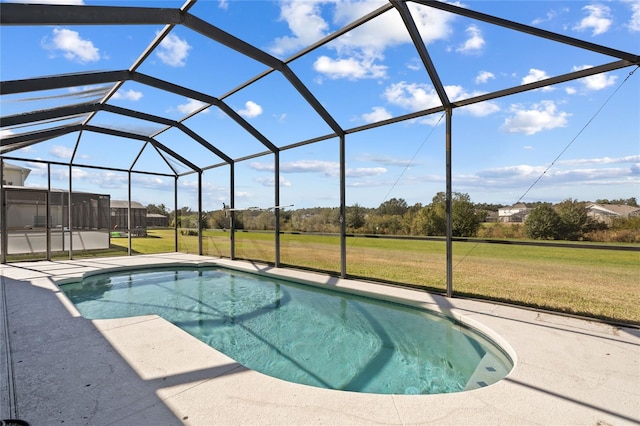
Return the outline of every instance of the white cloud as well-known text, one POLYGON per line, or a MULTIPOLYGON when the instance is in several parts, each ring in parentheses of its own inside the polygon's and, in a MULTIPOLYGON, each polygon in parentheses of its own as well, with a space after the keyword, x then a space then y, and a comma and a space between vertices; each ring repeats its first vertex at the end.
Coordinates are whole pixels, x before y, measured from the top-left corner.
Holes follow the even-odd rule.
POLYGON ((347 169, 344 174, 348 177, 363 177, 378 176, 386 173, 387 169, 383 167, 375 167, 371 168, 361 168, 347 169))
POLYGON ((461 108, 461 111, 467 112, 473 116, 479 117, 483 117, 500 111, 501 110, 500 106, 496 103, 492 101, 485 101, 478 103, 472 104, 461 108))
MULTIPOLYGON (((544 80, 550 78, 545 71, 532 68, 529 70, 529 74, 522 78, 521 83, 522 85, 531 83, 544 80)), ((550 86, 546 86, 540 89, 543 91, 552 91, 555 89, 550 86)))
POLYGON ((631 155, 627 156, 614 158, 607 157, 597 158, 581 159, 561 160, 555 163, 561 165, 583 165, 618 164, 635 163, 640 162, 640 155, 631 155))
POLYGON ((413 71, 418 71, 423 69, 423 65, 421 61, 419 59, 415 58, 413 58, 406 64, 407 68, 413 71))
MULTIPOLYGON (((72 176, 74 179, 83 180, 87 180, 92 176, 96 176, 99 175, 95 172, 90 172, 86 170, 78 168, 72 168, 72 176)), ((92 180, 96 182, 96 179, 92 180)), ((68 177, 68 173, 66 173, 67 175, 68 177)))
POLYGON ((537 25, 553 20, 557 15, 556 11, 552 10, 548 12, 544 18, 537 18, 532 21, 532 25, 537 25))
POLYGON ((156 54, 161 60, 164 63, 170 66, 177 67, 185 66, 187 57, 190 49, 192 48, 185 39, 182 39, 173 34, 170 34, 166 37, 165 37, 158 47, 156 54))
POLYGON ((636 0, 622 0, 627 4, 628 4, 631 9, 632 15, 627 25, 630 31, 635 32, 640 32, 640 3, 636 0))
POLYGON ((288 53, 293 52, 309 45, 325 36, 328 29, 328 25, 322 17, 319 3, 314 1, 299 1, 292 0, 281 2, 280 20, 285 21, 293 35, 276 38, 269 49, 274 55, 282 56, 288 53))
POLYGON ((484 179, 489 179, 491 180, 496 179, 525 178, 530 178, 538 176, 545 171, 546 167, 542 166, 518 165, 508 166, 497 168, 488 169, 477 173, 478 176, 484 179))
POLYGON ((466 32, 470 37, 460 46, 455 50, 462 53, 475 53, 481 50, 485 46, 485 41, 482 36, 480 29, 475 25, 470 25, 466 30, 466 32))
MULTIPOLYGON (((617 79, 617 76, 610 76, 605 73, 601 73, 586 77, 578 80, 584 87, 587 90, 601 90, 610 86, 614 85, 617 79)), ((591 68, 591 65, 585 65, 573 67, 573 71, 577 71, 591 68)))
MULTIPOLYGON (((374 154, 362 154, 355 158, 356 161, 365 162, 372 162, 382 164, 388 166, 405 167, 411 164, 411 160, 397 158, 386 156, 374 154)), ((417 163, 413 163, 414 165, 417 163)))
POLYGON ((532 68, 531 68, 528 75, 522 78, 521 84, 526 84, 543 80, 549 78, 545 71, 532 68))
POLYGON ((54 156, 55 157, 65 159, 69 159, 71 158, 73 154, 73 150, 64 146, 56 145, 50 149, 50 154, 54 156))
MULTIPOLYGON (((275 185, 275 177, 271 176, 266 176, 268 177, 255 177, 254 181, 264 186, 270 187, 274 187, 275 185)), ((283 177, 281 175, 279 179, 280 183, 280 187, 291 187, 292 183, 283 177)))
MULTIPOLYGON (((418 111, 435 107, 441 106, 440 100, 434 88, 430 85, 400 82, 388 86, 383 95, 388 102, 406 109, 410 111, 418 111)), ((464 107, 461 111, 467 112, 476 116, 485 116, 500 110, 499 105, 489 100, 481 103, 471 105, 464 107)), ((460 86, 445 86, 445 90, 450 100, 453 101, 465 99, 481 95, 481 92, 467 92, 460 86)), ((421 123, 433 125, 440 121, 439 116, 435 116, 421 120, 421 123)))
POLYGON ((475 79, 475 83, 478 84, 483 84, 488 82, 488 80, 496 78, 494 74, 490 72, 486 71, 480 71, 476 77, 475 79))
POLYGON ((115 95, 111 98, 114 99, 136 101, 140 100, 143 96, 142 92, 139 92, 132 89, 131 89, 124 91, 120 90, 114 94, 115 95))
POLYGON ((544 101, 535 104, 529 109, 525 109, 519 105, 512 105, 511 110, 513 115, 505 120, 502 129, 510 133, 523 133, 527 135, 532 135, 544 130, 548 130, 559 127, 566 127, 568 118, 571 114, 557 110, 556 104, 552 101, 544 101))
POLYGON ((320 56, 314 63, 314 69, 318 72, 332 79, 346 78, 352 80, 356 80, 366 78, 384 78, 388 67, 381 65, 374 64, 374 58, 370 57, 360 58, 353 57, 341 59, 333 59, 326 56, 320 56))
MULTIPOLYGON (((336 57, 323 56, 317 59, 314 66, 316 71, 333 79, 342 78, 352 79, 371 78, 386 78, 387 67, 381 64, 384 59, 384 51, 389 47, 412 42, 398 13, 390 11, 338 38, 327 46, 336 52, 336 57)), ((343 25, 360 18, 386 2, 380 1, 295 1, 281 1, 281 19, 287 22, 292 34, 275 40, 270 48, 271 52, 277 55, 293 52, 318 40, 330 32, 327 13, 333 13, 331 23, 338 25, 343 25), (332 9, 321 10, 322 4, 331 4, 332 9)), ((422 37, 426 43, 447 37, 451 32, 450 23, 454 15, 416 4, 410 2, 409 7, 422 37)))
MULTIPOLYGON (((581 188, 589 187, 593 192, 593 187, 600 186, 609 188, 613 185, 621 185, 625 187, 637 180, 636 164, 632 163, 619 167, 583 168, 575 164, 575 160, 569 160, 568 165, 572 167, 564 167, 559 161, 551 170, 545 165, 517 165, 491 169, 480 171, 475 174, 462 177, 465 181, 464 185, 469 188, 475 187, 481 190, 489 185, 492 189, 517 188, 526 188, 533 181, 544 174, 544 178, 537 186, 538 191, 551 191, 550 196, 555 198, 560 185, 581 188)), ((598 163, 598 159, 594 159, 594 163, 598 163)), ((575 197, 576 192, 572 191, 575 197)))
POLYGON ((219 8, 224 10, 228 10, 229 4, 228 5, 228 0, 219 0, 218 5, 219 8))
MULTIPOLYGON (((317 160, 298 160, 300 161, 285 162, 280 165, 280 173, 318 173, 328 177, 334 177, 339 176, 340 170, 340 164, 336 162, 317 160)), ((351 177, 376 176, 387 172, 386 168, 381 167, 374 167, 372 168, 363 168, 347 169, 345 172, 346 176, 351 177)), ((273 171, 275 166, 271 163, 252 163, 248 166, 257 171, 273 171)))
POLYGON ((384 107, 377 106, 372 108, 372 112, 363 114, 361 118, 368 123, 372 123, 392 118, 392 114, 387 111, 384 107))
POLYGON ((94 62, 100 60, 100 56, 99 49, 95 47, 91 41, 82 39, 78 32, 64 28, 53 28, 51 43, 46 37, 42 42, 43 48, 54 51, 62 51, 65 58, 69 60, 81 63, 94 62))
POLYGON ((438 40, 446 39, 452 32, 451 24, 455 17, 454 15, 428 7, 423 6, 409 2, 408 4, 421 36, 424 42, 428 44, 438 40))
MULTIPOLYGON (((188 101, 186 103, 178 105, 176 108, 179 112, 185 115, 191 114, 193 112, 207 105, 206 103, 193 99, 187 98, 188 101)), ((204 109, 203 113, 207 113, 209 111, 204 109)))
MULTIPOLYGON (((328 176, 333 176, 339 173, 339 163, 319 160, 301 160, 297 161, 280 163, 280 173, 321 173, 328 176)), ((249 166, 253 169, 259 171, 273 171, 274 167, 273 163, 250 163, 249 166)))
POLYGON ((607 32, 613 21, 610 16, 610 8, 601 4, 593 4, 582 7, 582 10, 586 12, 587 16, 580 21, 573 29, 578 31, 582 31, 591 29, 593 37, 594 36, 607 32))
POLYGON ((261 106, 256 103, 252 101, 247 101, 245 104, 245 108, 241 110, 238 111, 238 114, 246 118, 253 118, 258 116, 262 114, 263 110, 261 106))
POLYGON ((383 96, 389 103, 396 105, 408 110, 413 111, 421 110, 436 107, 441 105, 438 95, 433 87, 425 84, 409 83, 403 81, 401 82, 392 84, 385 89, 383 96))
POLYGON ((283 173, 320 173, 327 176, 337 176, 339 173, 339 162, 333 162, 317 160, 302 160, 298 161, 281 163, 280 170, 283 173))

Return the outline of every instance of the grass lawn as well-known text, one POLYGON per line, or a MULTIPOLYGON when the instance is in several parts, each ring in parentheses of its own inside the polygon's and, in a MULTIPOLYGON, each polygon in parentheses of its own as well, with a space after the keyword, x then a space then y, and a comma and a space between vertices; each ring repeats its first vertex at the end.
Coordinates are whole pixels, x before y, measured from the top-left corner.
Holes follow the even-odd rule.
MULTIPOLYGON (((469 242, 453 242, 453 282, 455 295, 476 297, 610 320, 640 324, 640 252, 611 250, 488 244, 469 242)), ((347 274, 352 277, 415 285, 431 291, 444 292, 446 285, 446 260, 445 243, 438 241, 359 238, 347 238, 347 274)), ((336 274, 340 271, 339 236, 282 234, 281 239, 281 263, 286 266, 309 268, 336 274)), ((265 262, 275 262, 274 235, 266 233, 236 232, 236 257, 265 262)), ((132 239, 132 253, 157 253, 174 251, 174 230, 149 230, 149 237, 132 239)), ((230 249, 229 233, 218 230, 204 232, 203 251, 205 255, 229 257, 230 249)), ((198 240, 196 236, 178 236, 178 252, 198 253, 198 240)), ((111 255, 127 254, 127 238, 113 238, 111 255)))

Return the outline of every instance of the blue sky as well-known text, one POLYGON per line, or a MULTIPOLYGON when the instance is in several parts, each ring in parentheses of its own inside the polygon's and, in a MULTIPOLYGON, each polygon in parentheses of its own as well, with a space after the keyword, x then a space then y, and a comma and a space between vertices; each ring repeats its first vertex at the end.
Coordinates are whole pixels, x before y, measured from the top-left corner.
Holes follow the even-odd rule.
MULTIPOLYGON (((640 198, 640 72, 630 67, 453 110, 453 191, 468 193, 474 202, 510 204, 520 201, 547 201, 640 198)), ((344 130, 441 105, 433 85, 395 8, 288 65, 344 130)), ((409 7, 449 98, 458 100, 616 61, 606 56, 410 3, 409 7)), ((274 72, 241 91, 226 96, 232 90, 265 70, 265 65, 245 57, 185 27, 177 25, 137 71, 220 98, 279 148, 333 132, 329 127, 281 74, 274 72)), ((391 198, 404 198, 409 204, 428 203, 437 192, 445 190, 445 120, 441 113, 346 135, 347 204, 374 207, 391 198)), ((66 26, 0 27, 0 71, 2 81, 65 73, 128 69, 163 27, 149 26, 66 26)), ((338 1, 199 1, 188 12, 283 60, 386 2, 338 1)), ((640 1, 466 1, 456 5, 627 52, 640 54, 640 1)), ((47 187, 47 167, 28 158, 67 162, 75 150, 74 163, 126 169, 141 170, 170 173, 168 163, 151 147, 135 141, 88 132, 76 147, 77 134, 63 136, 6 155, 26 159, 8 161, 32 169, 27 185, 47 187)), ((339 144, 336 138, 280 152, 280 204, 302 207, 339 206, 339 144)), ((210 106, 183 123, 233 159, 268 150, 217 108, 210 106)), ((107 103, 177 120, 204 106, 198 101, 129 81, 107 103)), ((274 157, 269 154, 236 163, 236 208, 274 206, 274 157)), ((112 85, 2 96, 2 116, 101 99, 112 85)), ((73 190, 111 194, 113 199, 127 199, 128 174, 73 166, 73 190)), ((132 173, 132 198, 144 204, 164 204, 173 209, 173 178, 132 173)), ((218 166, 223 161, 177 129, 160 133, 156 139, 200 167, 218 166)), ((229 167, 208 168, 203 175, 204 210, 218 209, 229 200, 229 167)), ((164 126, 100 111, 90 123, 151 136, 164 126)), ((179 206, 196 207, 197 177, 193 174, 179 179, 179 206)), ((77 4, 180 8, 182 1, 95 2, 86 0, 77 4)), ((69 167, 51 166, 53 187, 68 188, 69 167)), ((78 121, 74 119, 23 128, 2 129, 4 136, 78 121)), ((182 174, 189 167, 169 161, 182 174)))

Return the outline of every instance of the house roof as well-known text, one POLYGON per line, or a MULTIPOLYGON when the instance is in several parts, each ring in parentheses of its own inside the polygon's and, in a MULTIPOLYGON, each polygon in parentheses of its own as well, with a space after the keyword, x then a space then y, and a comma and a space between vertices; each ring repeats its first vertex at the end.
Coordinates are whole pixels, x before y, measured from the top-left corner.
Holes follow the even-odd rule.
MULTIPOLYGON (((128 201, 118 200, 111 200, 110 203, 110 208, 122 208, 126 209, 129 205, 128 201)), ((145 209, 147 208, 140 203, 135 201, 131 201, 131 208, 134 209, 145 209)))
POLYGON ((640 207, 636 207, 627 205, 611 204, 599 204, 595 203, 587 206, 587 209, 594 211, 599 211, 603 212, 607 214, 618 216, 627 217, 633 213, 640 211, 640 207))
POLYGON ((26 179, 31 171, 31 169, 12 164, 5 161, 4 163, 3 161, 3 168, 6 170, 10 170, 21 171, 21 172, 25 173, 25 179, 26 179))

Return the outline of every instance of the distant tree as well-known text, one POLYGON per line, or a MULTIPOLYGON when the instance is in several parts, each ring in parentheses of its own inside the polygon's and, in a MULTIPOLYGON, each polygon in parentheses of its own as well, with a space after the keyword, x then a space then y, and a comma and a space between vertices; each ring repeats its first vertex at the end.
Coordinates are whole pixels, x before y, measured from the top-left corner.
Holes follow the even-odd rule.
POLYGON ((398 215, 388 215, 390 214, 382 215, 376 214, 369 217, 367 221, 367 232, 377 234, 398 235, 402 234, 403 229, 402 216, 398 215))
POLYGON ((292 210, 280 209, 280 217, 279 215, 280 221, 280 225, 281 229, 288 229, 291 222, 292 214, 292 210))
POLYGON ((360 206, 357 202, 355 205, 346 208, 346 224, 347 228, 358 229, 364 226, 365 222, 365 209, 360 206))
POLYGON ((216 211, 212 211, 207 214, 208 220, 208 227, 214 229, 228 229, 230 226, 230 222, 229 213, 222 210, 218 210, 216 211))
POLYGON ((208 215, 205 213, 203 213, 200 217, 200 221, 201 229, 209 229, 208 215))
MULTIPOLYGON (((193 213, 189 207, 185 206, 178 210, 178 217, 177 219, 178 227, 190 227, 190 221, 189 216, 193 213)), ((170 226, 174 226, 176 221, 176 212, 174 211, 169 213, 170 221, 170 226)))
POLYGON ((549 203, 542 203, 533 208, 527 217, 524 224, 525 234, 528 237, 534 239, 555 239, 561 223, 561 220, 558 214, 549 203))
POLYGON ((253 224, 253 229, 264 230, 273 230, 275 226, 275 215, 273 211, 262 211, 254 217, 253 224))
POLYGON ((401 198, 399 199, 393 198, 380 204, 377 210, 377 214, 382 215, 397 215, 401 216, 405 214, 408 210, 408 206, 405 200, 401 198))
POLYGON ((616 230, 625 230, 640 231, 640 216, 634 216, 626 218, 620 217, 612 219, 611 229, 616 230))
POLYGON ((611 200, 605 199, 597 199, 595 202, 599 204, 607 204, 622 205, 626 205, 634 207, 639 207, 638 204, 636 197, 631 197, 627 199, 615 199, 611 200))
POLYGON ((164 204, 161 204, 157 206, 154 204, 150 204, 146 206, 147 212, 149 214, 159 214, 163 215, 168 216, 169 214, 168 210, 164 204))
POLYGON ((486 213, 475 208, 468 194, 454 193, 454 196, 452 200, 452 235, 457 237, 468 236, 475 236, 486 216, 486 213))
POLYGON ((437 204, 435 205, 430 205, 423 208, 417 213, 412 228, 413 233, 420 235, 442 236, 446 235, 446 217, 443 204, 437 204))
POLYGON ((589 231, 589 226, 592 220, 588 215, 585 202, 578 202, 577 200, 567 199, 557 205, 555 209, 559 216, 560 220, 559 227, 557 231, 556 238, 577 241, 584 235, 584 233, 589 231))
POLYGON ((501 208, 506 207, 506 206, 502 204, 486 203, 475 203, 474 205, 476 209, 480 210, 491 211, 497 211, 501 208))
MULTIPOLYGON (((452 193, 452 236, 458 237, 465 236, 476 236, 485 215, 482 211, 478 211, 472 203, 467 193, 452 193)), ((446 235, 446 194, 440 191, 432 200, 432 205, 423 208, 417 215, 413 223, 412 231, 417 234, 442 236, 446 235)))

